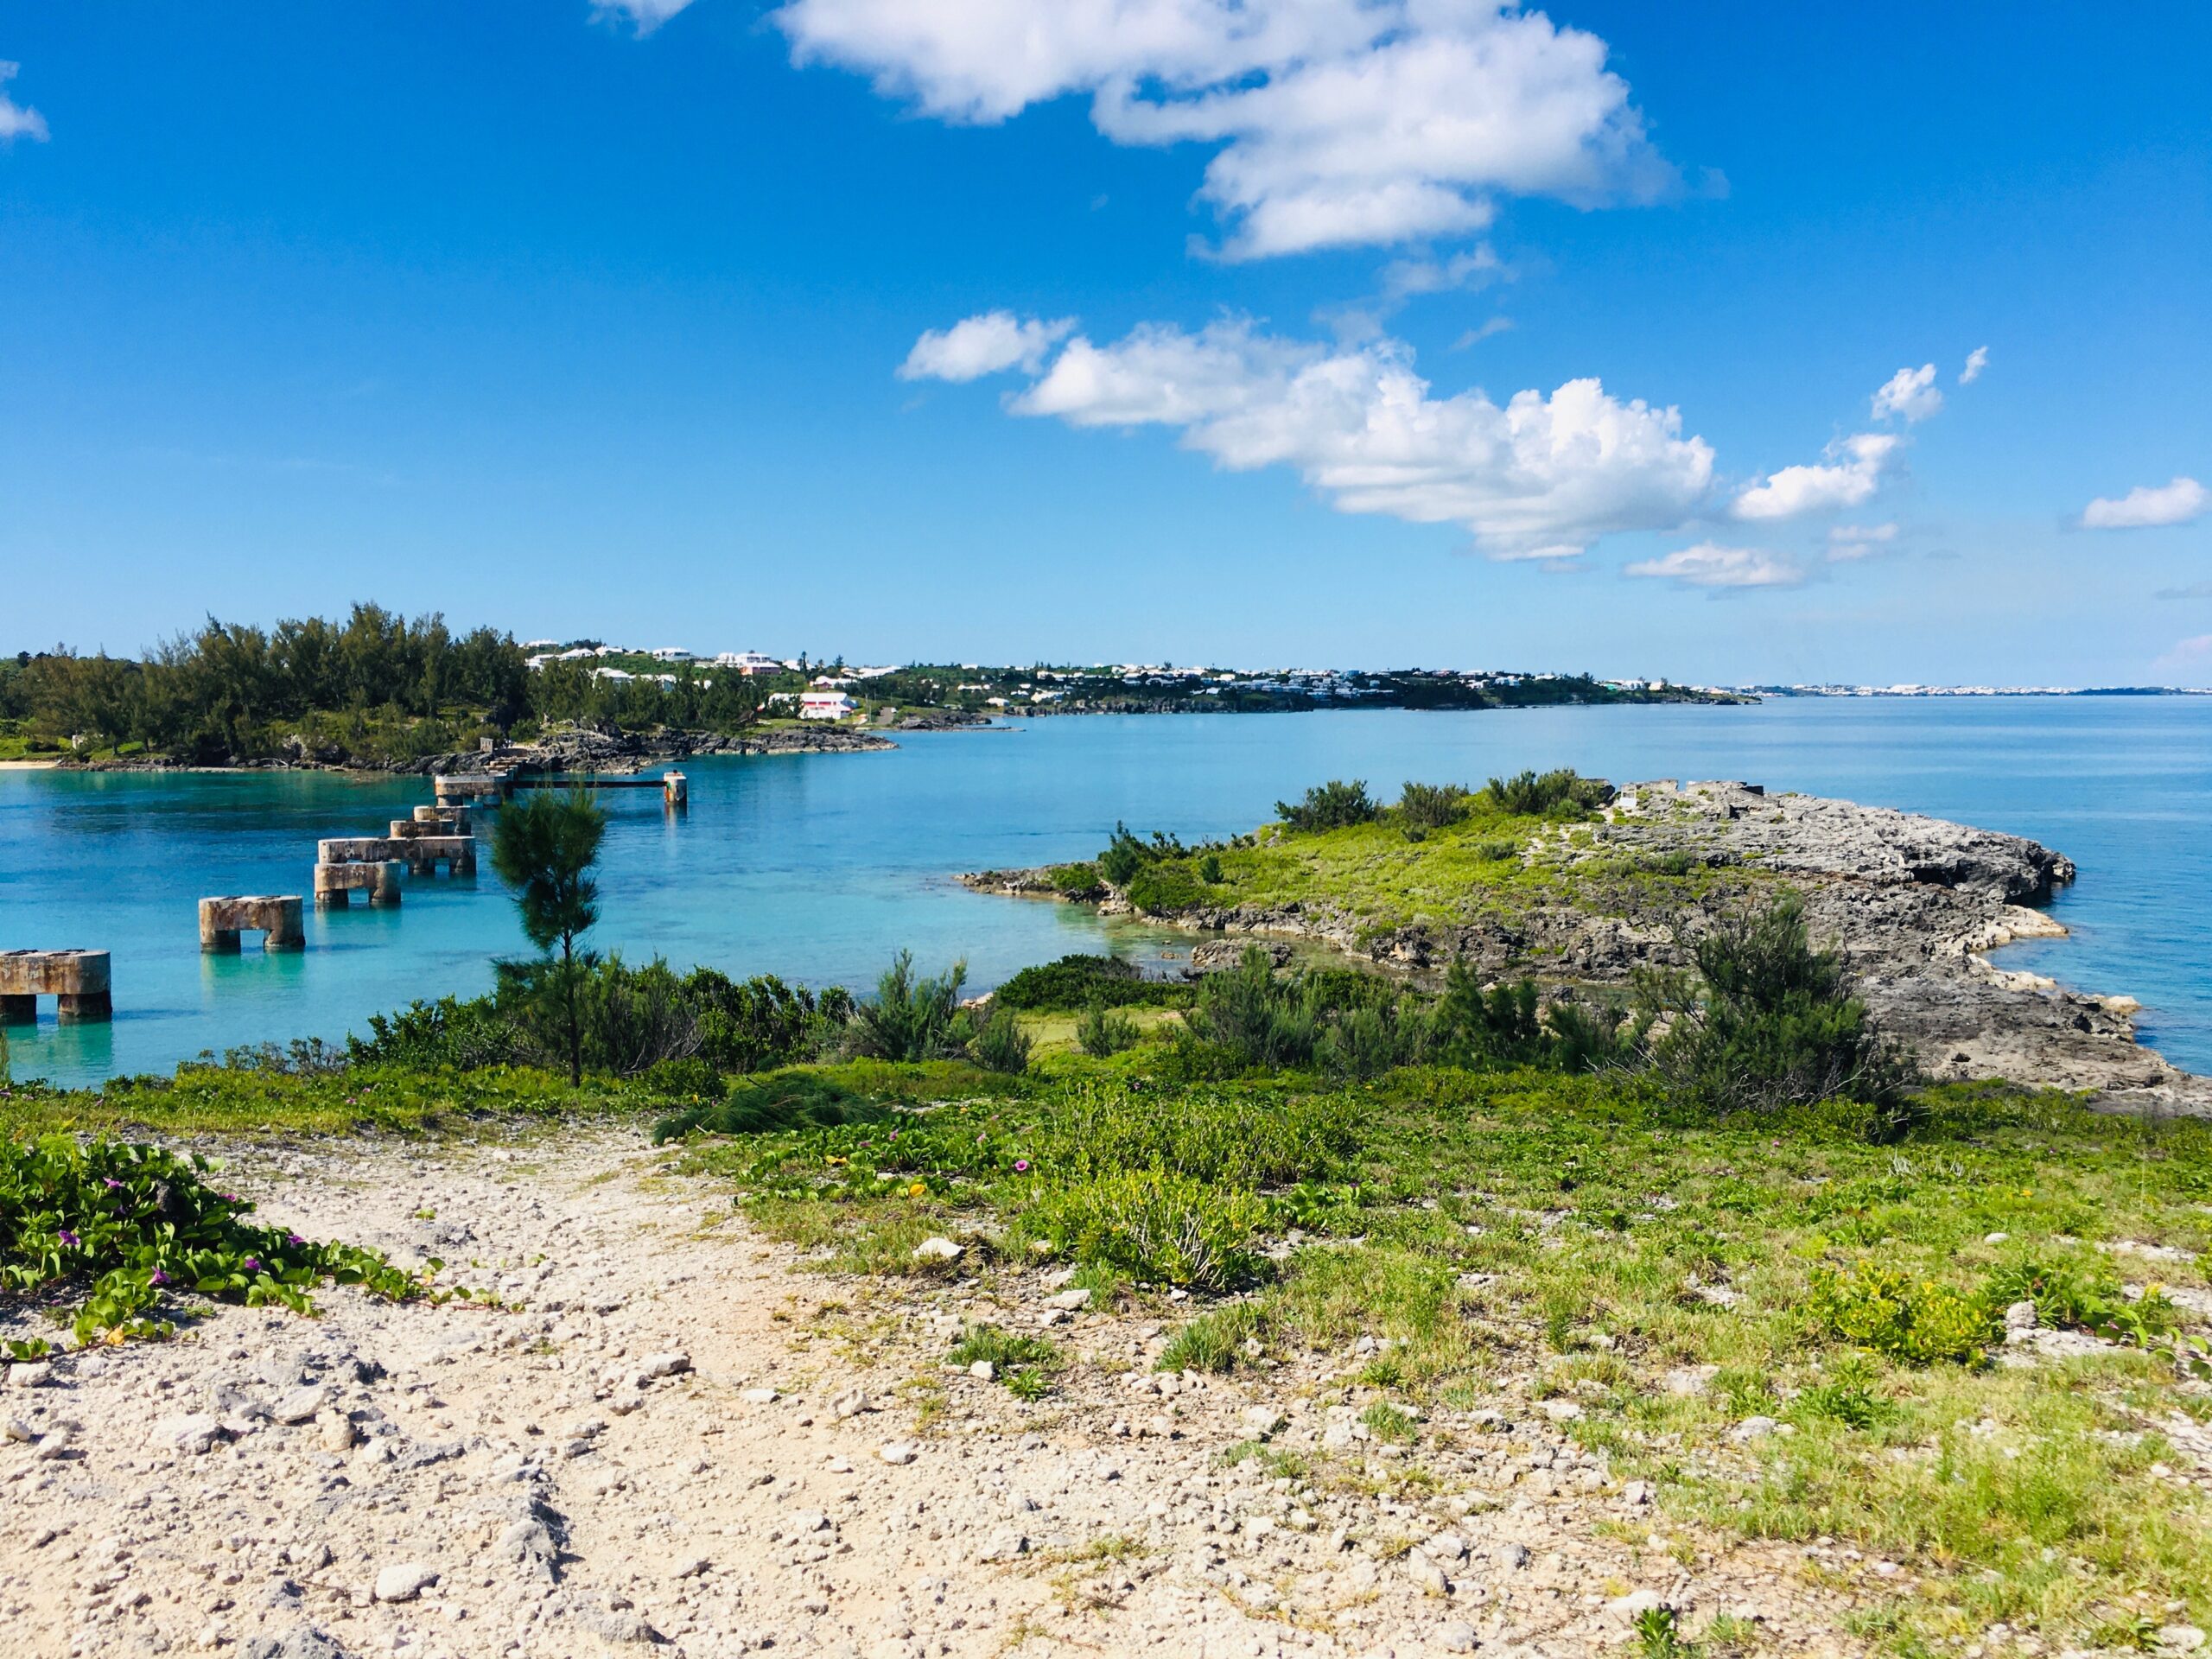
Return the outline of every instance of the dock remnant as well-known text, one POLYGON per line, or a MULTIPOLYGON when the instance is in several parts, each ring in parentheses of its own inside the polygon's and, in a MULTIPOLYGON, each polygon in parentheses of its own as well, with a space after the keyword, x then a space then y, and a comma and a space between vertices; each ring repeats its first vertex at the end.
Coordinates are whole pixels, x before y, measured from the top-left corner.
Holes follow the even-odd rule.
POLYGON ((665 805, 673 808, 682 808, 688 805, 688 781, 682 771, 671 770, 665 772, 661 779, 665 805))
MULTIPOLYGON (((325 838, 318 842, 318 865, 401 861, 415 874, 428 874, 442 863, 454 874, 473 874, 476 868, 476 839, 474 835, 408 834, 381 836, 325 838)), ((393 822, 393 830, 435 829, 439 826, 409 820, 393 822)))
POLYGON ((53 950, 16 950, 0 951, 0 1024, 29 1024, 35 1021, 37 996, 55 995, 58 1019, 64 1023, 105 1020, 112 1016, 110 952, 104 950, 66 949, 53 950))
POLYGON ((434 794, 440 806, 480 800, 496 804, 510 797, 513 780, 511 773, 498 773, 441 774, 433 776, 434 794))
POLYGON ((401 880, 406 867, 397 860, 318 862, 314 872, 314 900, 318 910, 350 908, 352 892, 366 891, 371 907, 397 907, 401 902, 401 880))
POLYGON ((264 951, 300 950, 305 947, 301 895, 235 895, 201 898, 199 902, 199 919, 201 950, 211 952, 235 952, 240 950, 242 931, 262 931, 264 951))

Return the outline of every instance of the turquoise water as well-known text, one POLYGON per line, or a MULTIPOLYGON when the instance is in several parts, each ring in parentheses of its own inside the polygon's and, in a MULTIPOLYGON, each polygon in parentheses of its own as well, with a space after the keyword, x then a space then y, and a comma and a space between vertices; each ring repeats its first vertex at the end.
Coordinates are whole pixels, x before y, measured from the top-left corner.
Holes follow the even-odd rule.
MULTIPOLYGON (((1213 717, 1071 717, 903 738, 893 753, 734 758, 692 763, 690 812, 670 818, 654 791, 610 791, 600 947, 823 983, 868 984, 901 944, 931 969, 964 956, 979 990, 1027 963, 1102 944, 1157 953, 1171 936, 1096 919, 1071 907, 969 894, 949 879, 958 870, 1087 856, 1119 819, 1194 836, 1240 832, 1268 818, 1274 801, 1326 777, 1363 777, 1376 791, 1561 764, 1614 779, 1731 777, 1917 810, 2035 836, 2077 860, 2082 879, 2054 906, 2074 938, 2009 950, 2005 960, 2082 988, 2139 997, 2144 1035, 2178 1064, 2212 1071, 2212 977, 2203 942, 2212 901, 2212 698, 1784 701, 1745 709, 1658 707, 1446 714, 1370 711, 1213 717)), ((95 775, 0 771, 0 948, 83 946, 114 953, 114 1023, 58 1029, 47 1003, 37 1029, 12 1036, 15 1075, 74 1082, 168 1067, 206 1049, 358 1030, 369 1014, 419 998, 487 987, 492 958, 524 947, 494 879, 411 880, 400 910, 309 914, 304 953, 203 957, 197 949, 196 899, 212 893, 308 892, 317 836, 371 832, 430 797, 423 779, 356 781, 318 774, 95 775)))

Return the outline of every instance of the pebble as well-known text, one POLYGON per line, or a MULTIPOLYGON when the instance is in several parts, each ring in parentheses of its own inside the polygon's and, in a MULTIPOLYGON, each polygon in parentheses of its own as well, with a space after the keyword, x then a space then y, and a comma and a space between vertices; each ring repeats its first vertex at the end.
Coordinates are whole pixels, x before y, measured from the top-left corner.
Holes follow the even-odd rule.
POLYGON ((766 1405, 773 1403, 780 1397, 778 1390, 772 1387, 755 1387, 742 1390, 740 1398, 747 1404, 766 1405))
POLYGON ((1445 1651, 1458 1653, 1473 1651, 1478 1644, 1478 1636, 1473 1625, 1463 1621, 1452 1621, 1441 1624, 1437 1632, 1437 1643, 1445 1651))
POLYGON ((385 1567, 378 1572, 374 1581, 372 1594, 375 1602, 393 1603, 412 1600, 440 1575, 435 1570, 419 1563, 408 1562, 385 1567))
POLYGON ((902 1466, 914 1463, 918 1455, 918 1450, 912 1444, 903 1442, 891 1442, 880 1446, 877 1455, 881 1462, 894 1466, 902 1466))
POLYGON ((276 1423, 290 1426, 302 1424, 314 1419, 322 1409, 328 1399, 328 1390, 321 1387, 302 1387, 285 1395, 270 1412, 276 1423))
POLYGON ((958 1258, 963 1253, 962 1247, 947 1237, 933 1236, 916 1246, 912 1254, 914 1259, 921 1261, 951 1261, 958 1258))

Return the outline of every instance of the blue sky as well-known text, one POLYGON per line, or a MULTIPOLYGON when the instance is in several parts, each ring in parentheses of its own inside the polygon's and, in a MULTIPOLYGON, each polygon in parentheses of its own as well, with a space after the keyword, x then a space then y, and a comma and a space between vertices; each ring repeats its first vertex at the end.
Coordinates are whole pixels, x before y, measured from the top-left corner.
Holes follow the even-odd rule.
POLYGON ((365 599, 539 634, 890 658, 1525 665, 1715 678, 2212 683, 2212 107, 2202 92, 2212 14, 2201 5, 1805 8, 1583 4, 1521 14, 1459 0, 722 0, 134 9, 1 4, 0 339, 0 644, 135 650, 209 613, 260 621, 365 599))

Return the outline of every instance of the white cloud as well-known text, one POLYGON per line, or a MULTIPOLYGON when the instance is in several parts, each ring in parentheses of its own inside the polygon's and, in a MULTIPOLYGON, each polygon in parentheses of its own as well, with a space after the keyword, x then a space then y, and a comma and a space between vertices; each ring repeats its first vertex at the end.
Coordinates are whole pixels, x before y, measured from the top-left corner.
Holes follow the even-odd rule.
POLYGON ((1075 319, 1051 321, 1018 319, 1009 311, 999 310, 967 318, 947 330, 924 332, 897 372, 902 379, 934 378, 962 383, 1016 367, 1036 372, 1051 347, 1075 327, 1075 319))
POLYGON ((1393 301, 1454 290, 1477 291, 1495 281, 1511 279, 1512 273, 1487 243, 1446 259, 1427 257, 1395 259, 1383 271, 1382 283, 1385 296, 1393 301))
POLYGON ((693 0, 593 0, 593 16, 599 19, 626 19, 640 36, 649 35, 689 6, 693 0))
POLYGON ((1861 505, 1873 495, 1883 471, 1902 441, 1891 434, 1858 434, 1830 447, 1830 461, 1783 468, 1741 492, 1733 504, 1732 515, 1738 519, 1764 521, 1789 518, 1812 512, 1840 511, 1861 505))
POLYGON ((1958 384, 1961 385, 1970 384, 1978 379, 1986 368, 1989 359, 1989 348, 1983 345, 1970 353, 1958 378, 1958 384))
POLYGON ((2082 527, 2092 529, 2120 529, 2175 525, 2192 522, 2212 505, 2212 493, 2193 478, 2178 475, 2164 486, 2138 486, 2119 499, 2099 498, 2092 501, 2080 516, 2082 527))
POLYGON ((1931 362, 1917 369, 1901 368, 1873 394, 1871 403, 1872 417, 1879 420, 1899 415, 1909 423, 1916 423, 1938 413, 1943 404, 1942 392, 1934 385, 1936 372, 1931 362))
MULTIPOLYGON (((46 120, 36 109, 17 105, 3 92, 0 92, 0 143, 9 143, 20 136, 41 142, 48 139, 49 132, 46 120)), ((0 60, 0 87, 15 78, 21 66, 14 61, 0 60)))
POLYGON ((1411 349, 1393 339, 1333 346, 1268 334, 1233 319, 1193 332, 1149 323, 1103 346, 1075 334, 1008 406, 1020 415, 1052 416, 1081 428, 1156 425, 1179 429, 1182 444, 1235 471, 1289 466, 1343 511, 1462 525, 1496 558, 1571 558, 1608 531, 1672 528, 1695 512, 1710 490, 1713 453, 1700 438, 1681 436, 1679 411, 1611 397, 1595 379, 1570 380, 1549 395, 1522 391, 1501 407, 1478 390, 1439 398, 1414 371, 1411 349))
POLYGON ((1671 580, 1688 586, 1713 588, 1793 586, 1804 581, 1804 571, 1788 560, 1764 550, 1729 547, 1706 543, 1624 566, 1626 576, 1671 580))
POLYGON ((1510 318, 1502 315, 1493 315, 1477 327, 1465 331, 1456 339, 1450 349, 1456 352, 1466 349, 1493 335, 1511 330, 1515 325, 1510 318))
POLYGON ((1067 93, 1090 94, 1095 126, 1116 143, 1160 145, 1188 141, 1217 146, 1200 192, 1228 223, 1227 256, 1240 258, 1474 233, 1492 221, 1495 194, 1546 195, 1580 204, 1653 198, 1675 183, 1597 36, 1487 0, 791 0, 772 15, 800 63, 826 62, 871 75, 877 89, 946 121, 992 124, 1067 93))
POLYGON ((1869 556, 1896 539, 1899 528, 1894 522, 1872 525, 1836 525, 1829 531, 1827 559, 1832 562, 1849 562, 1869 556))

